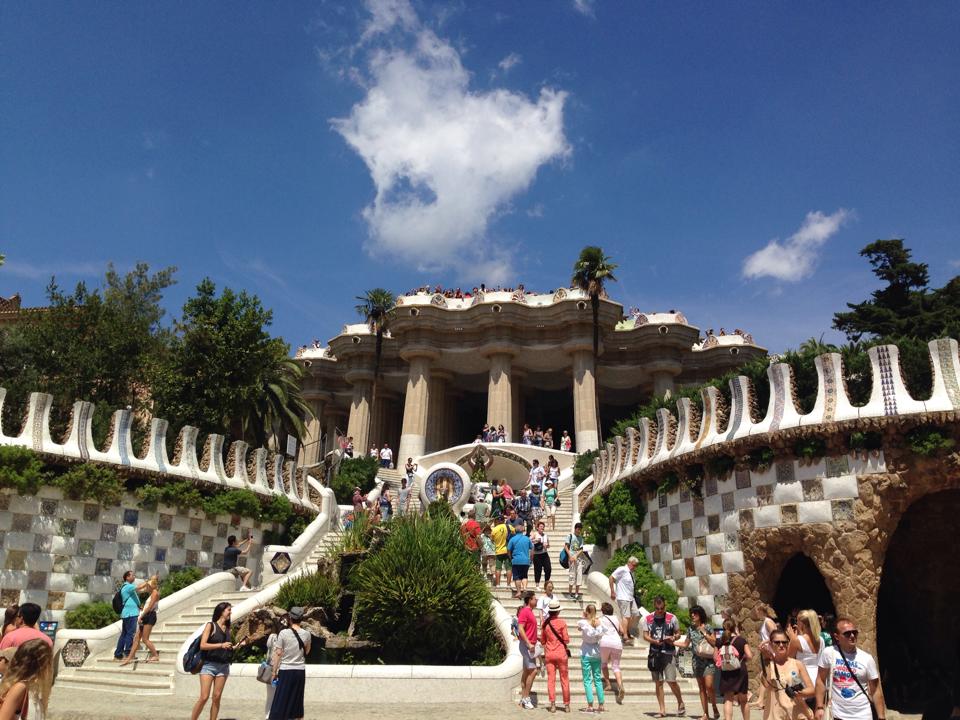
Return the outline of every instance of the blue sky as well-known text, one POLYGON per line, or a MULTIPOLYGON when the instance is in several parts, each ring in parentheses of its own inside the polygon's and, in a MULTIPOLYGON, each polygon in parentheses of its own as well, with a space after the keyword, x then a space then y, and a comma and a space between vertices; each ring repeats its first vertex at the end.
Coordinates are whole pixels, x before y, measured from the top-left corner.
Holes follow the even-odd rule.
POLYGON ((960 11, 958 3, 630 3, 581 0, 435 3, 374 0, 360 3, 89 3, 5 2, 0 15, 0 254, 0 296, 21 292, 27 305, 40 305, 51 273, 64 285, 97 280, 109 260, 126 269, 138 261, 180 268, 166 302, 173 315, 202 277, 256 293, 275 312, 274 330, 294 345, 333 336, 344 322, 355 322, 354 296, 375 285, 401 291, 423 283, 471 286, 483 280, 548 290, 568 283, 572 262, 584 244, 600 244, 620 265, 613 298, 649 311, 679 308, 699 327, 743 327, 773 351, 828 331, 833 312, 867 296, 875 282, 858 249, 877 238, 904 237, 939 285, 960 271, 960 11))

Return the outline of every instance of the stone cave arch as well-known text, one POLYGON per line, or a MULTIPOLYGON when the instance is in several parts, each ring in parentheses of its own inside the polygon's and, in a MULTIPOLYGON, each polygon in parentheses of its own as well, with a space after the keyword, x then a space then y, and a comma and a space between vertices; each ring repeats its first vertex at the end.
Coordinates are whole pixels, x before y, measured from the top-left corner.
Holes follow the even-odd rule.
POLYGON ((877 600, 877 645, 879 666, 887 705, 901 712, 922 712, 949 700, 949 695, 960 673, 960 624, 956 604, 960 594, 960 555, 957 551, 957 529, 960 516, 960 490, 946 490, 924 496, 912 504, 902 516, 890 541, 884 561, 877 600))
POLYGON ((821 615, 835 615, 836 611, 831 593, 822 575, 813 560, 801 551, 788 559, 783 568, 777 585, 772 605, 780 621, 784 624, 793 609, 812 609, 821 615))

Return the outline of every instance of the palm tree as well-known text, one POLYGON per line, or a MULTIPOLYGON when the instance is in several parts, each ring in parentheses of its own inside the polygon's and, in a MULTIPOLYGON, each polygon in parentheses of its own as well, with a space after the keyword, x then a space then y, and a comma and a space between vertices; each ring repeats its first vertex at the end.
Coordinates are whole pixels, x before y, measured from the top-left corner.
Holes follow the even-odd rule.
POLYGON ((265 369, 262 379, 262 390, 249 405, 243 421, 243 436, 254 440, 254 446, 266 446, 272 440, 277 448, 283 435, 292 435, 302 444, 307 435, 306 420, 315 417, 313 410, 303 397, 301 386, 301 380, 305 373, 303 367, 291 358, 279 354, 276 361, 265 369))
POLYGON ((372 418, 376 400, 382 354, 383 338, 388 329, 396 307, 394 294, 383 288, 376 288, 367 290, 363 296, 356 296, 356 299, 363 302, 355 306, 356 311, 366 321, 375 337, 374 379, 371 394, 371 416, 372 418))
MULTIPOLYGON (((574 287, 582 290, 589 296, 591 304, 593 328, 593 354, 594 378, 596 383, 599 370, 598 364, 599 344, 599 316, 600 298, 605 295, 604 286, 605 281, 616 281, 613 272, 617 267, 599 246, 587 246, 582 249, 573 269, 572 283, 574 287)), ((599 391, 595 395, 597 404, 598 438, 601 438, 599 423, 599 391)))

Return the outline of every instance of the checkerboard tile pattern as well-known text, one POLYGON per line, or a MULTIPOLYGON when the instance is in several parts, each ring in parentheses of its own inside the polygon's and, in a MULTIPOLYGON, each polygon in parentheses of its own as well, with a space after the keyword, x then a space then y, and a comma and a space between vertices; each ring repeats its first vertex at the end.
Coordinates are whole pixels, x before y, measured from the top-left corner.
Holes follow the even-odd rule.
POLYGON ((727 604, 728 576, 743 571, 744 561, 741 545, 741 532, 787 524, 823 522, 837 523, 852 519, 854 501, 858 496, 857 476, 886 471, 882 454, 875 458, 863 459, 847 456, 826 459, 811 465, 802 465, 796 461, 780 461, 764 472, 739 471, 723 479, 709 478, 704 483, 702 500, 680 489, 665 495, 648 498, 648 510, 641 529, 620 527, 610 543, 611 552, 635 541, 643 545, 654 570, 679 592, 681 608, 698 604, 717 620, 719 611, 727 604))
POLYGON ((264 531, 276 527, 236 516, 209 518, 194 509, 185 514, 174 508, 162 506, 155 512, 138 508, 134 495, 126 494, 120 506, 105 508, 95 504, 66 500, 58 489, 45 487, 34 497, 21 497, 8 490, 0 491, 0 575, 0 600, 4 607, 14 603, 35 602, 46 610, 44 618, 61 619, 65 611, 81 603, 99 599, 110 600, 125 571, 133 569, 139 579, 157 573, 162 577, 189 565, 209 572, 220 567, 227 536, 233 534, 242 539, 252 532, 255 540, 249 553, 240 560, 258 573, 264 531))

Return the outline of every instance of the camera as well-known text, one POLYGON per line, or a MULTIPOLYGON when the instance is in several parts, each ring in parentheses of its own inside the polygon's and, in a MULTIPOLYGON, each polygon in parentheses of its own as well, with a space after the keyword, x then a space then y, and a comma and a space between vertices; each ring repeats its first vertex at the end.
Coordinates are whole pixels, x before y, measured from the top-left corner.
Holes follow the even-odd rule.
POLYGON ((794 699, 798 693, 803 691, 804 687, 803 683, 797 683, 790 686, 785 687, 784 690, 787 695, 789 699, 794 699))

